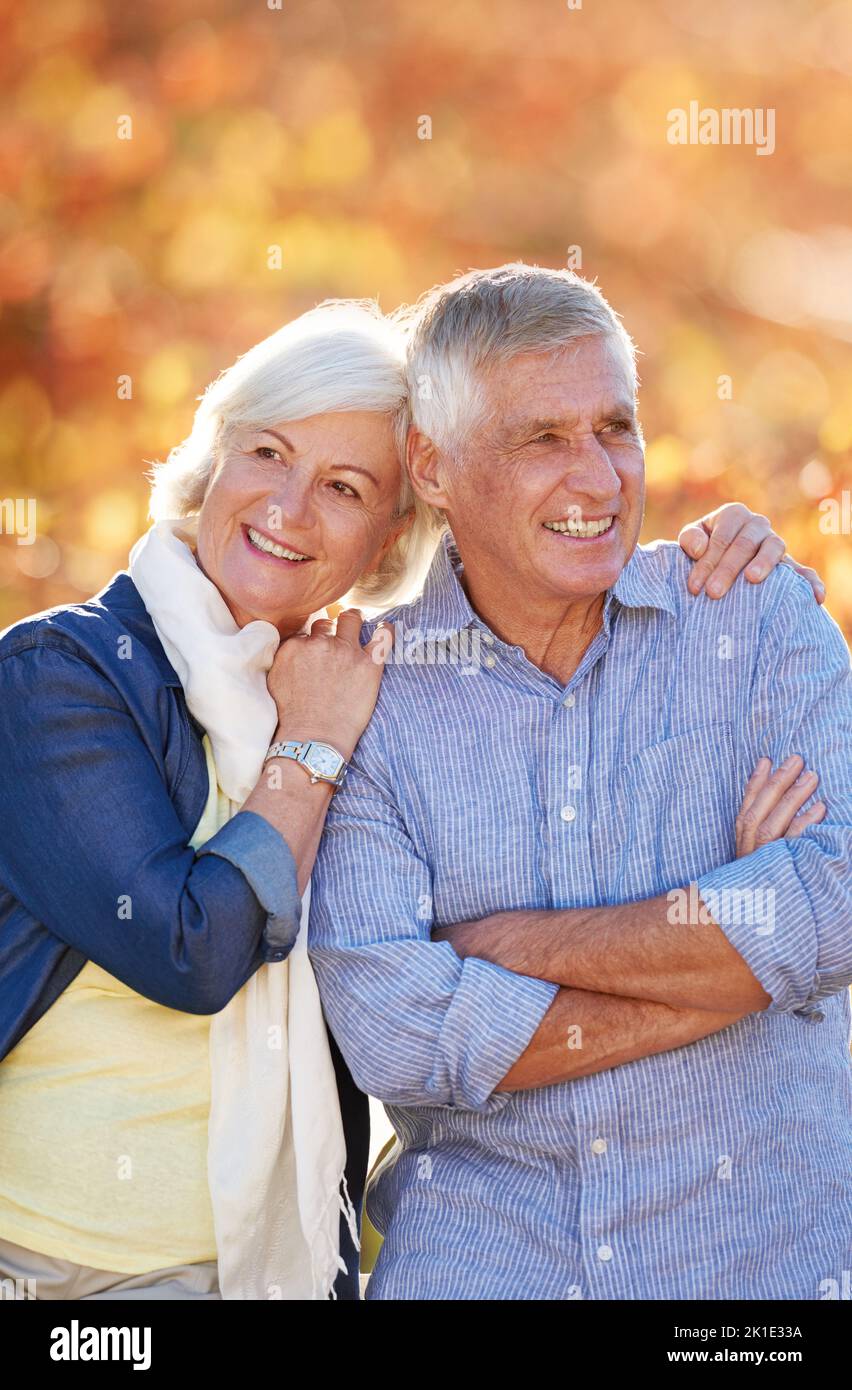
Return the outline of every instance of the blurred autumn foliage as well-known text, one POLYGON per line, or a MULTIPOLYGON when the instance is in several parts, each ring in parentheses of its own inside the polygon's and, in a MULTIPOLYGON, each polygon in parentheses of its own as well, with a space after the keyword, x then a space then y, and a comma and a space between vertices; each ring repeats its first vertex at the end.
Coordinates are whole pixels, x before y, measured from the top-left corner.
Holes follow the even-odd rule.
POLYGON ((640 345, 650 493, 644 537, 673 536, 684 521, 734 497, 768 513, 795 555, 817 566, 828 584, 828 609, 852 632, 852 507, 841 505, 852 486, 852 231, 847 224, 852 163, 852 4, 762 0, 458 0, 443 6, 392 0, 156 0, 68 0, 23 4, 0 0, 3 123, 0 138, 0 499, 37 499, 38 537, 32 546, 0 534, 0 626, 43 607, 88 595, 125 563, 129 544, 146 526, 145 460, 161 457, 188 432, 196 396, 219 370, 285 320, 328 295, 377 295, 387 309, 461 269, 517 259, 574 267, 598 281, 640 345), (709 107, 775 109, 775 148, 668 143, 666 114, 693 101, 709 107), (820 501, 835 498, 839 521, 821 529, 820 501))

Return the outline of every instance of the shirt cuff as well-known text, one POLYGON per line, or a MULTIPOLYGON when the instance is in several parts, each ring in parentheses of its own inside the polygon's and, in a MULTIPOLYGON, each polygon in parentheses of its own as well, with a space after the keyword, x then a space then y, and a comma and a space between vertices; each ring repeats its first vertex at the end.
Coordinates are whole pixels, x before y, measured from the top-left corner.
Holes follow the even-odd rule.
POLYGON ((559 988, 556 984, 513 973, 499 966, 471 957, 463 961, 460 980, 444 1019, 437 1048, 438 1066, 426 1089, 439 1095, 449 1093, 452 1104, 473 1110, 489 1111, 501 1108, 512 1099, 512 1092, 492 1093, 529 1044, 559 988))
POLYGON ((817 981, 818 941, 812 903, 798 876, 788 844, 778 840, 750 855, 705 874, 696 881, 699 894, 705 907, 771 999, 767 1012, 807 1012, 819 996, 813 992, 817 981))
POLYGON ((256 813, 244 810, 239 812, 198 849, 198 854, 214 853, 228 861, 242 873, 267 915, 262 951, 266 962, 280 961, 286 958, 295 943, 300 926, 302 905, 298 889, 296 865, 288 844, 272 825, 256 813))

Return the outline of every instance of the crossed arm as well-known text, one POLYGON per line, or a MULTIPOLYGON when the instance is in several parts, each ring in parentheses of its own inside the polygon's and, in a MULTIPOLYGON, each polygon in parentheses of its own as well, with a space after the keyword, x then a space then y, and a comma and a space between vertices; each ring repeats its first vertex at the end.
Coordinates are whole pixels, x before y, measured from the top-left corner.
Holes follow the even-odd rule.
POLYGON ((437 930, 434 937, 449 941, 461 959, 473 955, 519 974, 549 980, 562 986, 535 1037, 496 1089, 512 1091, 564 1079, 565 1044, 572 1027, 580 1027, 584 1045, 571 1075, 584 1075, 695 1041, 768 1006, 771 999, 716 923, 709 919, 703 924, 672 926, 669 921, 670 901, 662 896, 644 902, 601 908, 496 914, 482 921, 437 930))
POLYGON ((820 645, 807 641, 790 606, 769 639, 754 682, 752 747, 769 748, 783 763, 771 774, 769 759, 761 758, 746 791, 737 826, 738 860, 701 878, 693 898, 701 906, 696 919, 683 924, 675 915, 669 894, 630 904, 558 911, 514 911, 435 931, 436 939, 449 941, 461 960, 473 955, 509 970, 554 982, 561 987, 538 1033, 498 1089, 549 1083, 558 1054, 557 1041, 573 1008, 587 1012, 593 1057, 612 1049, 610 1066, 695 1040, 750 1013, 770 1009, 798 1011, 852 983, 852 897, 849 864, 852 841, 849 764, 852 700, 848 658, 838 634, 820 645), (734 909, 737 893, 755 893, 770 890, 779 921, 742 923, 734 909), (823 801, 801 809, 815 791, 818 778, 790 748, 805 747, 819 767, 832 810, 828 819, 823 801))
POLYGON ((664 897, 614 908, 573 909, 566 912, 504 912, 481 921, 437 930, 435 940, 449 941, 460 960, 471 954, 518 974, 554 981, 562 986, 530 1042, 495 1090, 515 1091, 585 1076, 697 1041, 769 1005, 769 996, 714 922, 698 927, 671 927, 665 916, 670 905, 664 897))
MULTIPOLYGON (((312 954, 327 1015, 358 1086, 381 1100, 400 1105, 446 1105, 485 1111, 510 1099, 498 1093, 570 1080, 693 1042, 760 1010, 801 1011, 852 982, 852 883, 849 871, 852 823, 848 749, 852 746, 852 689, 848 653, 836 628, 804 611, 796 591, 764 640, 751 688, 752 716, 742 735, 750 755, 768 754, 775 766, 802 748, 819 774, 829 813, 821 820, 814 807, 801 835, 773 829, 760 809, 748 811, 741 827, 744 856, 699 878, 697 891, 707 910, 696 924, 673 925, 666 897, 615 907, 497 914, 481 923, 432 930, 426 905, 432 892, 431 869, 413 846, 397 807, 392 769, 375 725, 362 738, 347 785, 334 799, 316 871, 311 922, 312 954), (754 887, 771 888, 778 911, 771 932, 726 915, 723 889, 736 894, 754 887)), ((795 795, 812 794, 813 785, 799 784, 795 795)))
POLYGON ((662 897, 619 907, 543 912, 506 912, 475 923, 437 930, 435 938, 449 941, 462 960, 471 955, 522 975, 548 980, 561 985, 542 1023, 522 1055, 497 1086, 497 1091, 526 1089, 589 1074, 694 1042, 768 1006, 770 998, 717 925, 671 927, 665 916, 670 904, 662 897), (571 1055, 573 1038, 578 1040, 576 1055, 571 1055))
POLYGON ((666 1004, 674 1008, 713 1009, 743 1014, 766 1008, 770 997, 704 907, 697 923, 671 924, 671 899, 664 895, 636 903, 593 908, 496 913, 485 920, 438 929, 436 939, 449 940, 460 957, 474 955, 519 973, 550 980, 557 984, 666 1004))
POLYGON ((730 1012, 675 1008, 664 1004, 570 988, 561 988, 526 1049, 496 1086, 497 1092, 531 1089, 592 1074, 700 1040, 740 1020, 748 1011, 730 1012))
MULTIPOLYGON (((671 928, 665 898, 623 907, 559 912, 505 912, 477 922, 430 930, 411 906, 430 901, 426 866, 416 853, 387 791, 357 763, 347 790, 333 808, 315 875, 311 923, 311 949, 326 1012, 360 1088, 390 1103, 455 1105, 488 1109, 490 1095, 570 1080, 694 1042, 766 1007, 770 997, 716 924, 671 928)), ((753 807, 739 835, 745 850, 756 834, 783 834, 813 786, 795 781, 801 762, 772 777, 764 764, 749 785, 744 805, 753 807)), ((821 817, 814 809, 801 815, 797 834, 821 817)), ((376 764, 369 751, 374 734, 367 733, 367 761, 376 764)))

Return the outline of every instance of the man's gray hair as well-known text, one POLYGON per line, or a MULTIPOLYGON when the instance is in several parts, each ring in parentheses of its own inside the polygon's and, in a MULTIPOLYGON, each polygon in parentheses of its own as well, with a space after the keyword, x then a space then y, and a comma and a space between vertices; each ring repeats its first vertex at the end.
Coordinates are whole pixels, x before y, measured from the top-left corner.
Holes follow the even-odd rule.
POLYGON ((484 409, 482 383, 489 366, 526 352, 546 352, 561 349, 574 339, 594 334, 612 337, 626 353, 634 389, 636 385, 635 346, 616 313, 596 286, 570 270, 554 270, 516 261, 493 269, 472 271, 425 293, 413 308, 405 313, 410 333, 407 373, 413 422, 440 450, 455 458, 462 450, 465 437, 481 421, 484 409))
POLYGON ((328 412, 372 411, 390 416, 400 462, 401 478, 396 517, 414 513, 414 522, 386 554, 375 572, 362 578, 347 598, 371 606, 383 606, 409 594, 411 576, 420 577, 435 547, 435 527, 428 508, 413 496, 404 462, 409 413, 405 372, 406 338, 402 327, 384 315, 373 301, 329 300, 290 322, 250 349, 208 386, 200 400, 189 436, 171 451, 166 461, 152 466, 149 511, 153 521, 189 516, 200 511, 215 466, 238 429, 267 427, 281 421, 302 419, 328 412))

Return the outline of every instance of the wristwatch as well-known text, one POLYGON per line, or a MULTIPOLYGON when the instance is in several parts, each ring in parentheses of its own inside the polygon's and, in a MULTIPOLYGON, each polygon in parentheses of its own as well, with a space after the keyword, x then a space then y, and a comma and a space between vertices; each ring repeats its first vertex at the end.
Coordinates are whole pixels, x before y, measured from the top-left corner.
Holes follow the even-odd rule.
POLYGON ((325 782, 337 787, 342 785, 348 766, 347 762, 337 750, 325 743, 310 740, 302 742, 293 740, 285 742, 274 742, 268 749, 264 763, 273 758, 281 757, 290 759, 302 765, 308 773, 312 783, 325 782))

